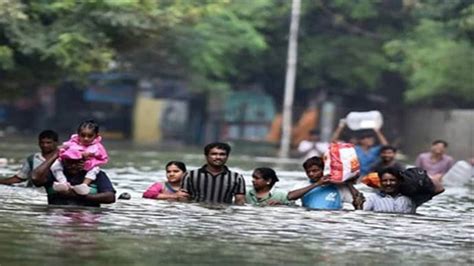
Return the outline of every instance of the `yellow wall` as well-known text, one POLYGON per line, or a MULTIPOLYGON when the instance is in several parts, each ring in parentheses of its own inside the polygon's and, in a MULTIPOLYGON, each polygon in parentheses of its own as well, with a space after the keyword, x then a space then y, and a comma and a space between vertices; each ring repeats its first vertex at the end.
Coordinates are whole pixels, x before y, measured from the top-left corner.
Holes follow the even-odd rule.
POLYGON ((140 143, 152 143, 161 141, 160 121, 161 113, 163 109, 164 103, 162 100, 153 99, 153 98, 138 97, 135 106, 133 122, 133 138, 135 142, 140 143))

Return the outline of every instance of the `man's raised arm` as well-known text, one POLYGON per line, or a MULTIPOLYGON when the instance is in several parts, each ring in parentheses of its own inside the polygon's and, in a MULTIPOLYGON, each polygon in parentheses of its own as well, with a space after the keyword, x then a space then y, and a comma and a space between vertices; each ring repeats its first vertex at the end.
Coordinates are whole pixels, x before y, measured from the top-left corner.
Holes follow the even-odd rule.
POLYGON ((331 142, 339 141, 341 136, 341 134, 344 129, 346 125, 345 119, 340 119, 338 126, 333 134, 331 138, 331 142))
POLYGON ((382 132, 381 131, 380 129, 374 129, 374 131, 381 145, 389 145, 389 143, 382 132))
POLYGON ((43 163, 33 170, 32 175, 32 183, 36 186, 43 186, 47 181, 50 169, 51 166, 58 157, 58 153, 56 152, 54 156, 52 156, 43 162, 43 163))

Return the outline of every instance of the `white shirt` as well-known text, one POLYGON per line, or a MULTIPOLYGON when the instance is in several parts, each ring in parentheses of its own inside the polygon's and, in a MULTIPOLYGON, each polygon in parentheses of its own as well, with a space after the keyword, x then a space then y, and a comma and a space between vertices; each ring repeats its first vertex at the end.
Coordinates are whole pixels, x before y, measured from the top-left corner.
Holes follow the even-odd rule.
POLYGON ((394 197, 384 193, 380 192, 378 193, 373 193, 369 195, 364 203, 363 210, 379 212, 400 213, 414 213, 415 209, 414 205, 411 199, 407 197, 400 194, 394 197))
POLYGON ((32 171, 40 165, 46 160, 42 155, 40 152, 33 154, 33 161, 32 168, 31 168, 27 158, 21 168, 16 175, 17 176, 21 179, 26 180, 30 180, 32 176, 32 171))

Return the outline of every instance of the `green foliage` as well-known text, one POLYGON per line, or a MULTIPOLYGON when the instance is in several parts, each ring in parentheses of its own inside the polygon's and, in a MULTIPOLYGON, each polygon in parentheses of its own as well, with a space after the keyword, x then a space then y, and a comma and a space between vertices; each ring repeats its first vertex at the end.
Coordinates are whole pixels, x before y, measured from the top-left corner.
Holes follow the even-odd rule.
MULTIPOLYGON (((389 8, 383 5, 384 1, 372 0, 346 1, 338 0, 332 1, 320 0, 318 1, 303 1, 299 41, 297 80, 297 89, 302 90, 311 90, 324 89, 336 94, 344 92, 357 93, 377 92, 383 73, 389 70, 389 62, 382 48, 385 41, 398 34, 404 25, 399 18, 403 12, 401 5, 389 8)), ((272 77, 267 80, 266 86, 282 91, 286 56, 289 9, 284 13, 280 13, 268 20, 268 26, 262 30, 270 46, 262 58, 266 59, 260 71, 256 70, 257 75, 272 77), (280 84, 279 88, 275 88, 275 84, 280 84)), ((282 97, 282 94, 275 93, 277 97, 282 97)))
POLYGON ((334 8, 338 8, 339 9, 350 16, 350 18, 357 20, 362 20, 372 18, 376 18, 378 14, 377 6, 382 0, 356 0, 352 1, 340 0, 334 0, 329 2, 329 5, 334 8))
POLYGON ((409 87, 405 94, 407 102, 416 102, 439 96, 453 96, 474 102, 474 80, 473 76, 474 62, 474 46, 468 35, 473 32, 471 22, 474 18, 474 3, 466 7, 462 1, 450 1, 431 6, 426 3, 422 6, 423 10, 415 10, 414 12, 422 17, 405 38, 390 41, 385 46, 385 50, 392 59, 392 68, 403 74, 409 83, 409 87))
POLYGON ((182 27, 180 32, 183 32, 187 40, 186 42, 178 41, 178 49, 184 57, 189 59, 190 67, 194 73, 204 77, 210 77, 219 80, 224 80, 229 77, 238 75, 238 64, 239 58, 244 52, 251 59, 255 60, 257 55, 266 47, 266 43, 262 36, 258 33, 251 23, 240 18, 238 14, 232 10, 240 9, 242 2, 231 4, 228 8, 224 7, 207 14, 196 24, 190 27, 182 27), (188 48, 193 46, 193 50, 188 48))
POLYGON ((147 76, 167 76, 187 80, 195 90, 227 90, 231 88, 230 79, 240 79, 246 75, 241 68, 243 55, 249 63, 256 61, 263 51, 268 48, 266 41, 262 35, 257 29, 258 25, 264 27, 267 22, 264 18, 269 15, 269 9, 273 1, 263 0, 254 1, 246 0, 241 1, 182 1, 174 2, 170 5, 162 5, 161 8, 175 14, 175 24, 161 31, 159 38, 152 39, 147 45, 147 49, 137 49, 123 59, 133 65, 133 69, 147 76), (155 62, 155 64, 149 64, 145 61, 155 62))
POLYGON ((471 38, 471 40, 474 35, 474 4, 471 4, 460 12, 461 14, 458 24, 461 31, 465 32, 466 34, 470 34, 471 38))
MULTIPOLYGON (((52 84, 66 78, 81 78, 91 72, 110 70, 112 65, 122 71, 133 72, 140 76, 173 78, 185 81, 195 90, 225 91, 246 84, 260 84, 275 97, 282 98, 286 61, 291 0, 134 0, 46 0, 38 1, 0 0, 0 93, 21 88, 32 88, 42 84, 52 84)), ((409 84, 405 94, 407 102, 417 102, 443 95, 448 95, 473 100, 471 71, 474 64, 473 46, 474 34, 474 4, 467 0, 352 0, 316 0, 302 2, 298 53, 297 90, 327 89, 336 94, 348 92, 363 94, 369 92, 384 94, 384 74, 395 71, 409 84)))
POLYGON ((301 56, 302 60, 301 65, 302 71, 301 84, 307 88, 321 87, 362 88, 369 90, 374 90, 381 73, 385 70, 386 60, 376 43, 368 41, 365 38, 357 36, 342 36, 334 38, 324 35, 306 39, 303 43, 301 56), (315 75, 309 75, 312 71, 315 75))
POLYGON ((107 71, 111 62, 117 62, 122 70, 137 72, 142 75, 153 74, 158 65, 170 67, 178 78, 190 81, 194 87, 224 89, 229 89, 229 78, 239 77, 239 60, 244 53, 251 60, 257 60, 258 55, 267 47, 266 41, 257 30, 257 26, 264 27, 272 1, 268 0, 217 1, 203 0, 196 1, 144 0, 110 0, 104 1, 86 0, 82 1, 66 0, 33 1, 27 4, 19 0, 0 0, 0 68, 6 78, 0 82, 0 86, 22 87, 42 83, 53 83, 67 77, 81 77, 93 71, 107 71))
POLYGON ((4 69, 7 70, 13 68, 14 65, 13 52, 9 47, 5 46, 0 46, 0 69, 4 69))
POLYGON ((107 70, 109 64, 113 59, 118 47, 124 47, 138 36, 143 36, 155 29, 154 23, 158 20, 158 16, 153 13, 154 1, 75 1, 69 0, 33 1, 27 4, 18 0, 0 0, 0 74, 5 77, 0 82, 0 87, 9 88, 33 87, 42 83, 53 83, 59 80, 70 77, 81 77, 93 71, 102 71, 107 70))

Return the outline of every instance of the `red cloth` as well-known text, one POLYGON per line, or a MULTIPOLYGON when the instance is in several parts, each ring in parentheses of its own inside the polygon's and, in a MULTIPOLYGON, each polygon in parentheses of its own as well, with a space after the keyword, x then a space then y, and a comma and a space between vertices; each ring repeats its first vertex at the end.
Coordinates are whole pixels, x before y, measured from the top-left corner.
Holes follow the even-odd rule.
POLYGON ((330 175, 332 181, 338 183, 342 183, 356 176, 360 171, 360 166, 355 149, 354 145, 349 143, 336 142, 332 142, 330 145, 329 150, 325 153, 324 158, 325 165, 324 168, 324 175, 330 175))

